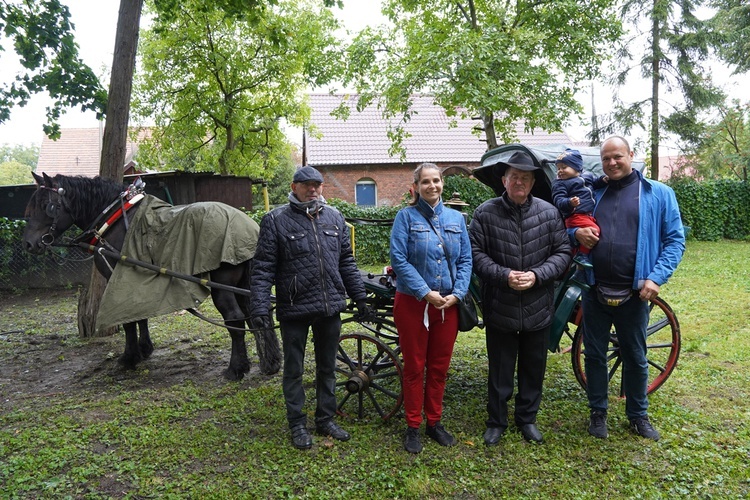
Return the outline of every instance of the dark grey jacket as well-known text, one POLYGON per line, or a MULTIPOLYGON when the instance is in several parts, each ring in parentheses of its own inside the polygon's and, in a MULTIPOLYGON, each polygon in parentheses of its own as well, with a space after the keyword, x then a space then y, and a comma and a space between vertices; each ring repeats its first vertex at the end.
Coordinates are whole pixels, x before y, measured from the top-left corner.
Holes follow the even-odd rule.
POLYGON ((270 288, 275 283, 276 305, 276 315, 279 320, 290 320, 329 316, 343 311, 346 306, 347 295, 355 301, 365 299, 366 294, 362 278, 353 257, 348 231, 342 214, 333 207, 323 206, 314 219, 289 204, 266 213, 261 222, 258 245, 253 261, 250 290, 253 294, 252 317, 265 316, 270 308, 270 288))
POLYGON ((556 207, 540 199, 531 197, 521 206, 515 205, 503 196, 486 201, 476 209, 469 231, 473 255, 474 273, 480 278, 482 285, 482 310, 484 323, 505 331, 537 330, 551 325, 554 310, 554 283, 567 269, 571 260, 571 248, 560 214, 556 207), (511 270, 532 271, 536 276, 536 283, 531 289, 523 291, 514 290, 508 286, 508 276, 511 270))

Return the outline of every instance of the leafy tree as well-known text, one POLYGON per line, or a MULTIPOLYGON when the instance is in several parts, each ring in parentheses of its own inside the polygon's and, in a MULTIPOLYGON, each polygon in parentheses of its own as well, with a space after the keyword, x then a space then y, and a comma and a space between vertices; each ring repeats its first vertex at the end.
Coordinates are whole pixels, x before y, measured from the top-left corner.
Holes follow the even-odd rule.
MULTIPOLYGON (((420 93, 434 94, 435 103, 443 107, 450 116, 479 117, 489 148, 496 147, 498 136, 504 143, 515 140, 515 122, 522 119, 527 130, 538 127, 548 130, 560 130, 572 113, 582 111, 574 95, 581 81, 592 78, 606 54, 606 50, 620 34, 620 24, 613 14, 610 0, 521 0, 514 2, 495 0, 428 1, 424 0, 383 0, 383 12, 393 25, 366 29, 357 35, 348 50, 348 71, 345 83, 354 85, 359 94, 357 108, 361 109, 377 99, 385 118, 400 117, 401 121, 388 131, 394 143, 391 153, 401 152, 401 142, 405 136, 403 125, 410 119, 410 96, 420 93)), ((346 118, 349 109, 343 105, 338 109, 339 117, 346 118)))
POLYGON ((604 117, 607 123, 600 125, 604 133, 612 133, 622 128, 627 135, 635 127, 649 132, 651 178, 658 178, 660 137, 663 132, 675 134, 687 145, 698 143, 704 131, 701 113, 721 104, 725 97, 722 91, 712 84, 710 75, 701 63, 706 61, 711 54, 711 39, 710 24, 696 17, 696 10, 705 4, 706 0, 625 0, 622 9, 623 15, 632 28, 632 32, 622 40, 614 62, 612 82, 619 86, 633 85, 628 79, 634 69, 640 69, 640 77, 651 79, 651 90, 649 96, 633 102, 625 102, 616 95, 614 111, 609 117, 604 117), (673 98, 676 90, 681 94, 683 103, 669 103, 665 112, 661 96, 668 92, 673 98), (630 64, 635 58, 635 65, 630 64))
POLYGON ((14 160, 0 162, 0 185, 10 185, 29 184, 34 182, 32 174, 32 167, 14 160))
POLYGON ((750 4, 745 0, 713 0, 710 5, 716 9, 716 13, 711 20, 713 29, 718 35, 716 41, 721 58, 735 68, 735 73, 744 73, 750 70, 750 4))
POLYGON ((0 162, 7 162, 14 161, 34 169, 37 165, 39 154, 39 146, 35 145, 28 146, 20 145, 12 145, 5 144, 0 147, 0 162))
MULTIPOLYGON (((74 26, 70 21, 69 9, 58 0, 46 0, 42 2, 30 0, 15 2, 0 0, 0 31, 4 38, 10 39, 23 69, 11 82, 3 82, 0 86, 0 123, 8 121, 12 107, 26 105, 33 94, 47 92, 54 102, 47 109, 47 123, 43 125, 44 134, 57 139, 60 135, 59 117, 66 108, 79 107, 82 111, 93 110, 100 116, 104 113, 107 96, 94 72, 79 58, 77 45, 74 40, 74 26)), ((0 54, 6 49, 0 43, 0 54)))
POLYGON ((180 3, 180 11, 169 17, 159 17, 152 27, 143 34, 141 52, 143 71, 137 79, 134 110, 137 115, 155 121, 151 139, 142 145, 138 155, 142 164, 187 170, 210 171, 268 177, 277 157, 272 153, 279 148, 286 148, 286 138, 280 126, 281 118, 293 125, 301 125, 309 113, 302 96, 307 87, 326 84, 335 77, 338 66, 337 41, 333 34, 338 25, 331 12, 318 0, 293 1, 286 0, 254 12, 253 23, 209 6, 198 0, 189 0, 180 3))
POLYGON ((293 159, 296 147, 288 143, 286 149, 281 149, 275 152, 277 158, 275 162, 277 166, 268 182, 269 203, 275 205, 287 203, 293 176, 296 169, 296 165, 293 159))
POLYGON ((701 143, 689 157, 685 167, 684 173, 707 179, 732 178, 747 182, 750 168, 750 103, 741 104, 738 100, 734 100, 731 106, 721 106, 720 111, 720 118, 708 126, 706 134, 701 143))

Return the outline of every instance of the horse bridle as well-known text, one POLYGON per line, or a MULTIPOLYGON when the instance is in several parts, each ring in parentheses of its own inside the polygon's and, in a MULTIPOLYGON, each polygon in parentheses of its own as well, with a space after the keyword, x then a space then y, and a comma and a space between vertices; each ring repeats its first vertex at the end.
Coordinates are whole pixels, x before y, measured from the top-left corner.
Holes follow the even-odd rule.
POLYGON ((45 186, 40 186, 41 188, 57 194, 58 198, 57 202, 52 201, 51 196, 45 208, 46 215, 53 219, 53 221, 47 233, 42 236, 40 240, 42 244, 47 247, 51 246, 54 242, 55 238, 53 234, 55 232, 60 212, 60 207, 65 205, 64 190, 62 187, 56 188, 45 186))

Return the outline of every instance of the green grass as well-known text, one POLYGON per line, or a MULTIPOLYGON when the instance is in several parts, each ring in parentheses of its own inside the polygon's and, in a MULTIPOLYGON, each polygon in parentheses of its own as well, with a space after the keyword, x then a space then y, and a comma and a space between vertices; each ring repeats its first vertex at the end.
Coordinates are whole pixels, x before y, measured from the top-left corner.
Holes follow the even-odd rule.
MULTIPOLYGON (((109 388, 83 389, 74 395, 43 395, 0 407, 0 498, 186 498, 444 498, 550 498, 747 498, 750 492, 750 243, 727 242, 689 242, 682 265, 661 293, 679 316, 683 345, 678 367, 662 388, 650 397, 652 420, 664 437, 654 444, 629 432, 622 399, 610 397, 610 439, 597 441, 586 433, 588 414, 585 395, 575 381, 568 354, 550 354, 539 425, 546 438, 543 446, 528 445, 512 427, 493 449, 482 443, 485 417, 487 368, 483 330, 460 334, 446 388, 444 424, 459 437, 459 445, 448 450, 426 439, 423 453, 411 456, 402 449, 403 416, 384 423, 372 416, 361 421, 341 420, 354 437, 346 444, 317 438, 311 451, 297 451, 291 446, 286 425, 280 375, 233 383, 210 380, 154 389, 148 386, 149 371, 127 380, 113 380, 109 388)), ((154 322, 156 345, 182 342, 195 321, 171 315, 154 322), (177 333, 171 322, 184 322, 177 333)), ((195 342, 196 356, 227 356, 227 335, 219 331, 195 342)), ((41 326, 30 316, 29 325, 39 335, 41 326)), ((312 384, 311 349, 306 384, 312 384)), ((313 401, 306 406, 312 416, 313 401)))

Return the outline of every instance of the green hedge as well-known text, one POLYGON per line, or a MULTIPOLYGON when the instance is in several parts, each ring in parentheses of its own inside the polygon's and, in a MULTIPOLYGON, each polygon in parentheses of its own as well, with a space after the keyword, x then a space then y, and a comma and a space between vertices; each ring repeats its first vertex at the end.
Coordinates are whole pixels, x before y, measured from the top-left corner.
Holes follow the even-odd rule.
POLYGON ((721 239, 750 240, 750 184, 741 181, 727 180, 714 180, 698 182, 692 179, 681 179, 668 182, 674 190, 679 204, 683 222, 686 226, 690 226, 690 237, 703 241, 716 241, 721 239))

